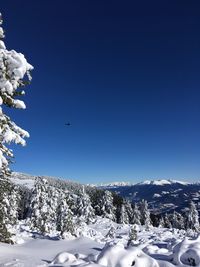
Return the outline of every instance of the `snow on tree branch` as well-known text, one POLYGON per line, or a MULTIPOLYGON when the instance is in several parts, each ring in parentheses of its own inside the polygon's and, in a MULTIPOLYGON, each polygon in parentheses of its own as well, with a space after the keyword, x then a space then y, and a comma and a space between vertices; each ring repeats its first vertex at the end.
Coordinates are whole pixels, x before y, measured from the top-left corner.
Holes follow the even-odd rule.
MULTIPOLYGON (((16 98, 25 95, 25 91, 20 88, 25 86, 31 79, 30 71, 34 68, 28 63, 23 54, 19 53, 14 50, 7 50, 5 45, 3 41, 4 36, 4 32, 2 27, 0 26, 0 175, 3 176, 9 173, 9 167, 10 159, 13 155, 12 151, 6 147, 6 144, 10 144, 12 142, 24 146, 26 143, 24 138, 29 137, 29 133, 18 126, 5 114, 3 110, 3 105, 12 108, 25 109, 26 107, 25 103, 21 100, 16 98)), ((0 25, 1 25, 3 21, 0 12, 0 25)))

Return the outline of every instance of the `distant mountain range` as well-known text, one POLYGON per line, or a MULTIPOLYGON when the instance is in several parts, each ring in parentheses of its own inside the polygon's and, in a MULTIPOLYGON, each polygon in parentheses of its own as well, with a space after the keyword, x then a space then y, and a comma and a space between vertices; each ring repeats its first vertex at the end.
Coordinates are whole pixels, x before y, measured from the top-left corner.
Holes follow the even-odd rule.
POLYGON ((191 183, 183 181, 171 180, 148 180, 143 182, 135 184, 120 182, 107 184, 98 186, 100 188, 101 188, 116 192, 119 195, 133 202, 138 202, 144 199, 148 201, 150 209, 155 213, 173 212, 174 209, 178 211, 187 209, 188 205, 191 200, 196 203, 198 209, 200 210, 200 183, 196 182, 197 183, 191 183))

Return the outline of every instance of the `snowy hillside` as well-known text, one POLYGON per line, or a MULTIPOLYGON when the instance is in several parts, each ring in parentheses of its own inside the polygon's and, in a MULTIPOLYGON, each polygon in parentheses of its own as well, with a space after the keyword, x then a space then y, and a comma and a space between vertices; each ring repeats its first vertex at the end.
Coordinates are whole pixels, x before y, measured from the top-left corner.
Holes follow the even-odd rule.
MULTIPOLYGON (((8 179, 1 179, 0 188, 0 226, 0 251, 0 266, 31 267, 53 266, 55 267, 74 266, 82 267, 86 266, 91 267, 127 267, 132 266, 141 267, 200 266, 200 257, 199 253, 200 241, 197 237, 200 230, 199 217, 195 203, 191 202, 186 211, 182 214, 177 212, 169 213, 164 216, 156 215, 156 209, 150 212, 147 201, 143 200, 133 204, 114 193, 107 190, 101 190, 95 187, 85 186, 72 181, 49 177, 38 177, 15 173, 8 179)), ((154 184, 122 185, 117 188, 131 188, 136 186, 143 189, 149 186, 163 188, 176 185, 178 183, 168 184, 162 182, 161 184, 154 184)), ((159 199, 159 192, 153 196, 159 199)), ((178 184, 183 187, 190 185, 178 184)))
POLYGON ((0 243, 0 266, 23 267, 43 267, 52 266, 56 267, 73 266, 81 267, 85 266, 92 267, 129 267, 133 266, 138 267, 173 267, 200 266, 200 255, 199 251, 200 239, 195 240, 195 235, 185 239, 186 232, 174 229, 154 228, 147 230, 139 225, 136 230, 137 239, 132 241, 132 245, 126 246, 130 237, 130 226, 126 225, 122 225, 114 223, 107 219, 98 218, 94 224, 86 225, 82 227, 81 233, 78 238, 69 238, 65 240, 56 240, 48 238, 32 238, 31 234, 21 225, 21 231, 18 229, 17 237, 20 244, 12 245, 0 243), (108 234, 111 228, 114 228, 112 236, 108 234))

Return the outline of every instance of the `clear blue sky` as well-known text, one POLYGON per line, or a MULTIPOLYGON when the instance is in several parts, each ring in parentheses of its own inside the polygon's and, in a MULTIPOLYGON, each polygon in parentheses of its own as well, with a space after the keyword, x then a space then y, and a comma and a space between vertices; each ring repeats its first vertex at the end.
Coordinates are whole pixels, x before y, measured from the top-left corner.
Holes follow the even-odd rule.
POLYGON ((200 15, 200 2, 182 0, 160 1, 152 1, 68 0, 17 1, 7 0, 1 3, 7 47, 24 53, 29 61, 35 68, 31 85, 25 89, 27 93, 24 99, 28 110, 10 111, 10 115, 17 123, 30 132, 31 138, 27 140, 27 147, 13 147, 17 162, 11 166, 13 170, 35 174, 44 174, 69 178, 84 182, 102 182, 118 180, 138 181, 149 178, 197 179, 200 175, 200 15), (73 125, 69 127, 64 124, 69 121, 73 125))

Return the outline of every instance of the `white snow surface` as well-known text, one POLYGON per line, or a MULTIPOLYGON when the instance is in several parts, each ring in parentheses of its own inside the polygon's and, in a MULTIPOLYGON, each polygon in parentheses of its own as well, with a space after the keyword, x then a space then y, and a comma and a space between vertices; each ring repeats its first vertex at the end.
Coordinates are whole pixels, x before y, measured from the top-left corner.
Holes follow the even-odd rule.
POLYGON ((130 225, 121 225, 114 223, 108 219, 103 219, 99 217, 94 224, 88 225, 84 225, 80 230, 79 237, 75 238, 69 236, 66 240, 59 240, 55 237, 44 237, 34 234, 34 239, 32 233, 23 224, 15 230, 16 234, 15 240, 18 244, 12 245, 0 243, 0 266, 32 267, 52 266, 57 267, 71 266, 86 267, 98 267, 102 266, 111 267, 173 267, 200 266, 200 237, 196 238, 194 235, 193 238, 185 237, 186 233, 182 230, 159 228, 152 228, 148 231, 140 226, 137 227, 138 235, 138 239, 134 242, 133 246, 127 247, 128 235, 130 229, 130 225), (112 239, 105 237, 112 225, 116 230, 116 237, 112 239))

